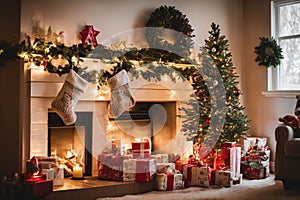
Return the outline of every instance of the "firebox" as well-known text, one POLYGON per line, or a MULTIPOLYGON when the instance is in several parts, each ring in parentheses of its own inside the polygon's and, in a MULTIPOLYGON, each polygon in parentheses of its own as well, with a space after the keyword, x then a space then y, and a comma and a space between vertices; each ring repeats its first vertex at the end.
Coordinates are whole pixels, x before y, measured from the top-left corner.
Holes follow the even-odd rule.
POLYGON ((77 118, 76 122, 71 125, 66 126, 56 112, 48 112, 48 156, 57 157, 59 158, 61 164, 64 166, 65 176, 71 176, 74 167, 78 166, 82 167, 84 176, 91 176, 92 166, 92 132, 93 112, 76 112, 77 118))
POLYGON ((161 102, 157 101, 155 102, 136 102, 135 106, 131 108, 127 111, 117 118, 109 118, 109 124, 108 128, 106 132, 107 138, 112 139, 121 139, 124 144, 130 144, 136 138, 149 138, 151 142, 151 148, 152 152, 156 153, 163 150, 174 138, 176 134, 176 101, 165 102, 161 102))

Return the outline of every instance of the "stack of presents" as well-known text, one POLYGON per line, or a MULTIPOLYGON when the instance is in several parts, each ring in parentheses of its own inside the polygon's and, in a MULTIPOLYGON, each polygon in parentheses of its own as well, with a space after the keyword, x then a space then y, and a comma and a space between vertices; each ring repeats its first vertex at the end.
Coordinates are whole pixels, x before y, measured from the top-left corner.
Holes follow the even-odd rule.
POLYGON ((269 177, 270 173, 270 150, 267 145, 267 138, 251 137, 246 138, 241 140, 242 147, 241 168, 241 173, 242 171, 244 177, 248 179, 263 179, 269 177))
POLYGON ((119 149, 120 141, 112 143, 112 151, 100 154, 98 157, 98 179, 103 180, 108 180, 130 182, 144 182, 155 181, 156 190, 167 191, 186 188, 191 186, 206 187, 214 186, 229 187, 235 184, 239 184, 243 177, 251 179, 259 179, 269 177, 269 155, 270 153, 265 144, 267 140, 258 138, 250 138, 244 139, 240 143, 228 142, 221 145, 220 149, 210 151, 206 156, 199 158, 199 153, 200 145, 194 144, 193 154, 186 159, 181 158, 180 156, 173 153, 163 154, 151 154, 151 143, 147 140, 139 142, 132 142, 130 153, 122 154, 117 149, 119 149))

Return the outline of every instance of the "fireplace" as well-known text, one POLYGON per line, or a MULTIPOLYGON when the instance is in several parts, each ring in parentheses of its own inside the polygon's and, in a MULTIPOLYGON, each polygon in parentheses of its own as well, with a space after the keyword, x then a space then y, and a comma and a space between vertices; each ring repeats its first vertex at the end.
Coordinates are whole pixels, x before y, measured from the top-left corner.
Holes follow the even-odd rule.
MULTIPOLYGON (((79 148, 72 142, 68 141, 61 146, 66 147, 62 150, 65 154, 70 151, 69 156, 75 148, 82 149, 84 145, 84 158, 75 162, 84 162, 84 167, 85 175, 97 176, 98 172, 98 155, 104 152, 114 139, 121 139, 123 144, 127 144, 127 148, 130 148, 131 142, 137 138, 150 137, 152 141, 152 149, 153 153, 183 153, 187 156, 192 153, 192 142, 186 140, 182 133, 179 133, 181 125, 181 121, 179 109, 181 100, 188 98, 191 92, 185 84, 179 86, 170 81, 163 79, 161 83, 150 83, 146 80, 138 79, 131 82, 131 86, 136 105, 133 109, 123 115, 124 118, 113 119, 108 117, 108 106, 110 102, 110 95, 109 91, 100 90, 101 94, 97 90, 97 85, 91 83, 85 93, 80 97, 76 106, 73 107, 78 119, 74 125, 69 126, 65 126, 57 114, 51 110, 51 103, 61 88, 65 79, 65 75, 59 76, 39 70, 31 69, 31 78, 30 83, 31 89, 30 100, 31 104, 30 129, 30 157, 37 156, 49 156, 54 155, 60 153, 57 147, 52 148, 54 140, 55 134, 61 136, 61 132, 67 132, 65 138, 78 141, 76 135, 80 138, 79 148), (149 107, 156 108, 160 112, 153 112, 150 118, 149 107), (166 117, 165 121, 161 120, 161 116, 165 111, 166 117), (126 114, 131 116, 132 119, 126 119, 126 114)), ((100 64, 93 61, 87 64, 90 66, 100 64)))
POLYGON ((77 118, 76 123, 72 125, 66 126, 58 115, 54 112, 48 112, 48 156, 60 158, 62 166, 64 166, 65 176, 71 176, 72 174, 73 168, 77 165, 83 168, 84 175, 89 176, 91 175, 92 167, 92 120, 93 112, 76 112, 77 118))

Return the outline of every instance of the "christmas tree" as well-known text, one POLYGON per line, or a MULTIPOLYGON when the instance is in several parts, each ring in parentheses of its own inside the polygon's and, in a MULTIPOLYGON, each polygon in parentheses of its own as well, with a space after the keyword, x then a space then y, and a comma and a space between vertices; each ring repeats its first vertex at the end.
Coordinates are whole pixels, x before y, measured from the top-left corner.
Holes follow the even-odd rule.
MULTIPOLYGON (((239 83, 238 78, 239 77, 236 72, 232 60, 232 55, 229 50, 228 40, 226 40, 224 35, 221 35, 219 26, 212 22, 211 28, 213 29, 208 33, 210 34, 209 39, 205 40, 205 44, 204 48, 206 52, 211 58, 218 69, 221 77, 225 91, 226 97, 226 107, 224 124, 221 128, 221 132, 218 137, 217 141, 215 144, 215 148, 219 148, 221 144, 225 142, 234 142, 239 140, 242 136, 246 134, 246 131, 250 129, 249 122, 246 114, 244 113, 245 107, 240 104, 240 100, 239 98, 242 93, 238 86, 239 83)), ((212 111, 212 104, 206 103, 206 109, 200 107, 200 121, 198 133, 195 140, 201 143, 203 140, 204 134, 207 138, 211 137, 215 137, 215 135, 206 135, 209 123, 212 113, 218 112, 218 110, 212 111)), ((201 90, 200 102, 213 102, 212 99, 216 97, 208 93, 207 87, 201 90)), ((218 93, 222 91, 217 89, 215 94, 218 99, 218 93)), ((211 138, 206 141, 212 141, 217 138, 211 138)), ((202 57, 204 62, 205 55, 203 52, 202 57)), ((220 120, 223 118, 220 116, 220 120)))

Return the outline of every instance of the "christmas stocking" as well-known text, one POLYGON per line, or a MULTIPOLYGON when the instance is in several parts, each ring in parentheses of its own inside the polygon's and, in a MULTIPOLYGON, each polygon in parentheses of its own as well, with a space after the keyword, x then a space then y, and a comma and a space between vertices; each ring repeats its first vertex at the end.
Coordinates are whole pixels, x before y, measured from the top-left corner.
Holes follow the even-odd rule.
POLYGON ((108 83, 111 90, 111 101, 109 107, 109 111, 111 116, 115 118, 119 117, 122 113, 135 105, 135 101, 133 97, 132 96, 129 85, 130 80, 129 79, 127 72, 123 70, 119 72, 114 76, 108 80, 108 83))
POLYGON ((70 70, 61 89, 58 94, 54 99, 51 104, 52 109, 57 112, 57 113, 66 125, 70 125, 76 122, 77 117, 73 109, 73 108, 77 103, 79 98, 86 90, 88 86, 88 82, 86 81, 77 74, 74 70, 70 70))

